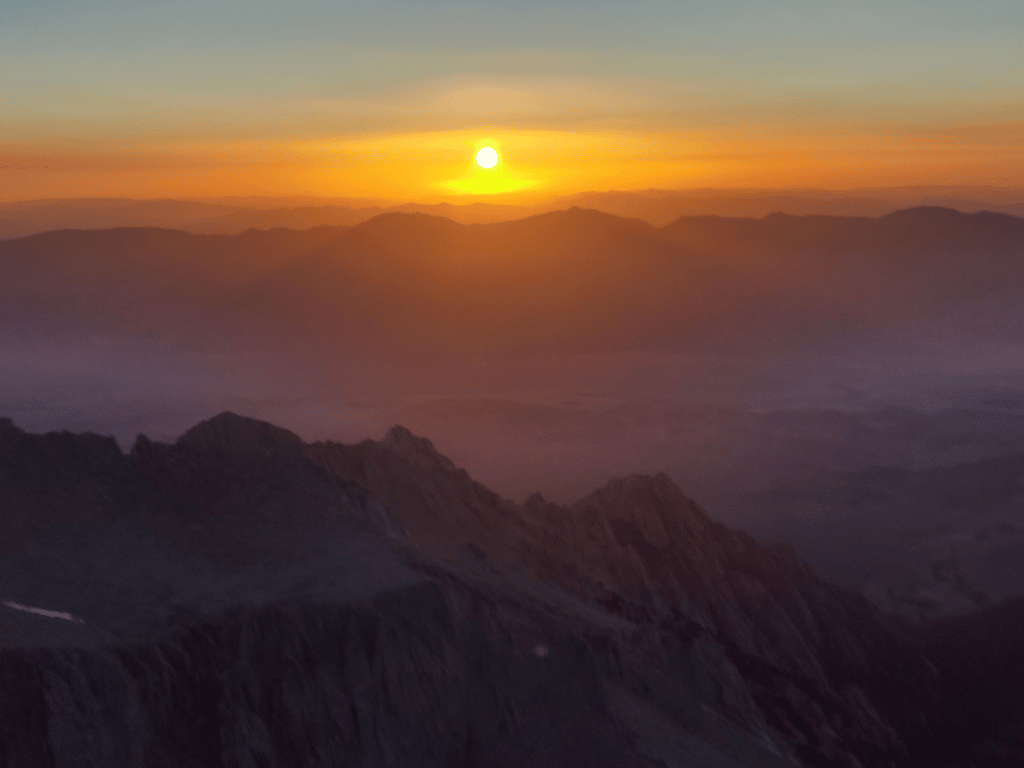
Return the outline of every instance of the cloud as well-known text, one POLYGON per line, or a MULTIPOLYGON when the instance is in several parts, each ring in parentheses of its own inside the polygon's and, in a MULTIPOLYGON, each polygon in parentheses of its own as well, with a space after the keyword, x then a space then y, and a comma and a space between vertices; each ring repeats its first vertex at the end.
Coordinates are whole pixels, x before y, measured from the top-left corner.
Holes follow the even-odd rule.
POLYGON ((451 119, 560 120, 573 123, 613 115, 640 113, 651 109, 656 104, 647 94, 649 88, 612 79, 573 77, 483 77, 458 76, 436 79, 370 98, 320 100, 306 104, 305 108, 325 114, 383 116, 427 119, 443 118, 449 128, 451 119))

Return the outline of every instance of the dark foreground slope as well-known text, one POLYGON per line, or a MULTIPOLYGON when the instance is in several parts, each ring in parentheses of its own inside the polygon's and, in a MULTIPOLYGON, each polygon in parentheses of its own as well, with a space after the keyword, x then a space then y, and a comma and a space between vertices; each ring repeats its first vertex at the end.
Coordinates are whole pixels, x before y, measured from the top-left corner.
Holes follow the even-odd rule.
POLYGON ((937 718, 933 738, 919 745, 915 756, 919 765, 962 766, 973 768, 1008 768, 1024 765, 1024 655, 1020 652, 1024 644, 1024 599, 1015 598, 970 615, 944 618, 932 627, 927 640, 926 651, 942 671, 942 709, 937 718))
POLYGON ((0 766, 610 766, 909 766, 940 722, 948 739, 952 696, 966 696, 930 663, 920 648, 862 597, 824 582, 784 548, 769 549, 712 521, 665 476, 618 479, 569 508, 534 497, 521 507, 493 495, 436 452, 430 443, 396 426, 381 442, 306 444, 284 429, 224 413, 165 445, 140 438, 127 457, 112 440, 91 435, 30 435, 0 421, 0 746, 0 766))

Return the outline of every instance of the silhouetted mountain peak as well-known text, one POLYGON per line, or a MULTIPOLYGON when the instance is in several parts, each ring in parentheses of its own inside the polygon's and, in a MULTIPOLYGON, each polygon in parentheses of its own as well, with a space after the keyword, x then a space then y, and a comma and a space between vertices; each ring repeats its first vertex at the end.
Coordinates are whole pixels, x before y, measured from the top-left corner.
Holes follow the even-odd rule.
POLYGON ((523 220, 541 221, 560 224, 572 227, 584 226, 589 227, 612 227, 617 229, 638 230, 654 230, 653 226, 639 219, 627 218, 595 209, 576 206, 567 209, 540 214, 523 220))
POLYGON ((600 506, 613 505, 617 507, 631 503, 642 503, 654 498, 677 500, 687 498, 682 490, 664 473, 658 471, 655 475, 637 474, 612 479, 600 488, 576 502, 575 506, 596 505, 600 506))
POLYGON ((265 422, 226 411, 191 428, 178 438, 176 445, 200 448, 210 448, 247 453, 273 453, 283 449, 288 450, 302 449, 304 444, 300 438, 292 432, 265 422))
POLYGON ((548 506, 549 503, 540 492, 533 492, 525 501, 523 505, 525 508, 533 510, 542 509, 548 506))
POLYGON ((913 222, 949 222, 960 221, 970 216, 950 208, 938 206, 921 206, 912 208, 895 211, 880 218, 891 220, 913 222))
POLYGON ((89 433, 51 432, 40 435, 27 433, 18 428, 10 418, 0 418, 0 459, 24 470, 32 469, 33 473, 45 468, 46 472, 69 477, 78 472, 122 471, 125 457, 116 440, 112 437, 89 433))
MULTIPOLYGON (((26 433, 5 418, 0 420, 0 559, 23 551, 37 531, 54 524, 90 524, 108 520, 124 512, 126 503, 139 489, 136 474, 114 438, 91 433, 50 432, 43 434, 26 433)), ((0 590, 6 578, 0 572, 0 590)), ((0 642, 4 633, 0 626, 0 642)))
POLYGON ((382 447, 401 457, 414 466, 426 468, 440 466, 450 470, 457 470, 456 465, 438 451, 429 439, 417 436, 403 426, 395 425, 389 429, 380 443, 382 447))
POLYGON ((654 475, 637 474, 614 479, 572 505, 571 509, 585 519, 603 520, 621 543, 637 536, 659 546, 676 546, 694 561, 704 559, 709 552, 691 552, 684 542, 694 537, 709 540, 715 536, 712 531, 715 523, 666 475, 660 472, 654 475))
POLYGON ((464 225, 458 223, 446 217, 418 212, 396 211, 389 211, 378 215, 352 228, 353 231, 363 232, 376 231, 382 231, 392 234, 397 231, 427 231, 435 233, 446 233, 463 229, 464 225))

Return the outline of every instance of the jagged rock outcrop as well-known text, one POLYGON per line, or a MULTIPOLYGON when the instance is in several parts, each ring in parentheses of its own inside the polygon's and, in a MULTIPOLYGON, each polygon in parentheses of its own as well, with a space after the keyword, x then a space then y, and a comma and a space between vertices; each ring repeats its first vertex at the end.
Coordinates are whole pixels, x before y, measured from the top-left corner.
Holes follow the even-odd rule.
POLYGON ((862 597, 822 581, 787 548, 767 548, 712 521, 664 475, 617 479, 568 508, 534 497, 520 507, 493 494, 440 454, 430 442, 395 426, 381 442, 306 444, 284 429, 224 413, 165 445, 140 437, 127 457, 111 441, 93 436, 25 435, 8 422, 0 424, 4 502, 0 540, 16 532, 21 543, 0 559, 0 599, 74 613, 82 625, 0 607, 0 766, 139 765, 573 766, 900 766, 927 728, 938 690, 935 669, 911 642, 862 597), (25 525, 36 504, 50 511, 40 526, 25 525))
POLYGON ((822 581, 786 547, 764 548, 747 535, 716 524, 664 474, 617 479, 566 509, 534 496, 520 509, 471 482, 460 469, 441 462, 429 441, 403 439, 407 431, 396 428, 379 445, 368 441, 353 448, 334 444, 313 444, 311 454, 326 467, 381 497, 388 510, 406 525, 418 548, 452 552, 469 543, 490 563, 506 564, 511 575, 557 586, 638 626, 649 627, 661 635, 704 634, 722 650, 731 668, 740 669, 749 695, 805 757, 855 765, 859 759, 878 764, 901 751, 901 732, 924 725, 938 685, 933 668, 902 646, 898 633, 864 597, 822 581), (403 495, 389 495, 391 477, 404 477, 409 486, 403 495), (402 454, 386 449, 394 434, 402 440, 402 454))

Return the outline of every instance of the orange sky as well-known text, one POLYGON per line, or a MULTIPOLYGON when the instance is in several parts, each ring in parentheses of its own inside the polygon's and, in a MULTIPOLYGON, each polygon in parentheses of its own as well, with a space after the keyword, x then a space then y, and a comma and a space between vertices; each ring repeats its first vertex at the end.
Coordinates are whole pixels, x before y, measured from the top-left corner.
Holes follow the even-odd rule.
POLYGON ((828 189, 919 184, 983 184, 1019 186, 1022 149, 1011 139, 1023 130, 1017 124, 961 129, 882 130, 820 132, 732 128, 705 132, 580 131, 504 129, 492 126, 479 129, 268 141, 140 141, 129 152, 112 147, 26 145, 6 154, 0 177, 0 198, 11 200, 53 197, 204 197, 226 195, 291 195, 354 196, 413 201, 468 200, 479 194, 495 200, 609 189, 724 187, 816 187, 828 189), (486 144, 499 150, 501 161, 494 169, 482 169, 473 162, 477 148, 486 144))
POLYGON ((1024 45, 1024 5, 1017 0, 991 0, 974 5, 945 0, 784 0, 727 0, 696 6, 664 0, 617 2, 458 0, 385 0, 371 4, 297 0, 288 5, 252 0, 7 0, 0 35, 0 200, 104 195, 140 198, 239 195, 361 196, 410 201, 462 200, 475 191, 506 199, 612 189, 723 187, 830 188, 938 184, 1020 185, 1024 174, 1024 45), (501 147, 503 162, 489 173, 472 166, 474 150, 485 140, 501 147))

